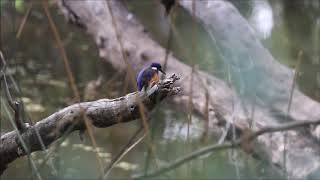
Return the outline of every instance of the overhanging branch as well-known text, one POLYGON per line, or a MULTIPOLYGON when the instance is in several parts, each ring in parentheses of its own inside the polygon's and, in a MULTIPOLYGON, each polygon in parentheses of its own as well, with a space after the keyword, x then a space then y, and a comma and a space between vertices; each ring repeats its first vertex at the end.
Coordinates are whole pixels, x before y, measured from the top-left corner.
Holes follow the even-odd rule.
MULTIPOLYGON (((115 124, 131 121, 140 118, 139 107, 138 103, 142 101, 148 113, 160 102, 167 97, 177 94, 180 90, 180 88, 173 85, 179 78, 175 75, 172 76, 158 83, 146 92, 134 92, 122 97, 114 99, 102 99, 90 102, 84 102, 72 105, 65 108, 36 123, 36 124, 27 128, 21 135, 23 140, 28 146, 28 150, 30 153, 42 150, 41 145, 35 132, 38 131, 45 145, 48 146, 56 140, 60 138, 64 135, 67 135, 74 131, 84 129, 85 125, 82 120, 83 116, 87 116, 91 123, 96 127, 103 128, 111 126, 115 124)), ((11 131, 1 136, 0 149, 0 175, 6 169, 7 165, 16 159, 27 154, 21 147, 21 143, 18 139, 18 131, 11 131)))

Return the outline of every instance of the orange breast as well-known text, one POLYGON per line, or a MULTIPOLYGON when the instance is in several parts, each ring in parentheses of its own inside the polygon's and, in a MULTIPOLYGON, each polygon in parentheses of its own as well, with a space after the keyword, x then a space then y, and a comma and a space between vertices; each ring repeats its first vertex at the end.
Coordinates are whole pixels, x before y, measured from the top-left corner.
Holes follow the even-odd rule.
POLYGON ((152 86, 160 80, 160 78, 158 74, 156 73, 154 73, 154 74, 150 81, 149 82, 149 86, 152 86))

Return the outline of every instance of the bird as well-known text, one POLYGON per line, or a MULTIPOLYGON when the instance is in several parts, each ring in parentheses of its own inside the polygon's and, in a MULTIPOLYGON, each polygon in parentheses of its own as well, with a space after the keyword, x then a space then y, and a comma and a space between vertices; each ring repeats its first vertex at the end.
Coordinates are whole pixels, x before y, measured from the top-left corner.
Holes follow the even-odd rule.
POLYGON ((137 74, 137 78, 136 78, 138 90, 141 91, 144 89, 145 90, 149 87, 151 87, 160 80, 159 71, 164 74, 166 73, 162 70, 162 66, 158 63, 154 62, 148 67, 141 69, 139 73, 137 74))

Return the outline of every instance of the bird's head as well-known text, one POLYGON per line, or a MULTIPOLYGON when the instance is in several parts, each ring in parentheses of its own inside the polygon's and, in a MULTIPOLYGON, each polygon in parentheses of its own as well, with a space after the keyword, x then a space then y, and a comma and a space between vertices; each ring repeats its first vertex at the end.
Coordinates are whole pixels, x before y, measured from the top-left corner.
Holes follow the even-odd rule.
POLYGON ((158 63, 152 63, 150 66, 151 68, 157 71, 159 71, 163 73, 164 74, 166 73, 162 70, 162 66, 158 63))

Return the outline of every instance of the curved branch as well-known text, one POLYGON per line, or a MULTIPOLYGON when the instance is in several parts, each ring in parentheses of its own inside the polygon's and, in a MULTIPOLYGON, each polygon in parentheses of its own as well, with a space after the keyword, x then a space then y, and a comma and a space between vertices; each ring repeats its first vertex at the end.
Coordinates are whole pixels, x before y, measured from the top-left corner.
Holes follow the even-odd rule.
POLYGON ((255 132, 251 133, 236 140, 222 144, 215 144, 204 147, 198 150, 184 156, 175 160, 167 165, 166 165, 159 169, 144 175, 138 175, 132 178, 136 179, 145 178, 149 178, 154 177, 166 172, 174 169, 198 157, 206 154, 210 152, 228 149, 233 148, 237 148, 254 140, 260 136, 267 133, 272 133, 282 131, 286 131, 291 130, 295 128, 304 127, 312 125, 318 125, 320 124, 320 120, 315 121, 314 120, 310 121, 298 122, 287 123, 282 125, 265 127, 255 132))
MULTIPOLYGON (((23 140, 28 146, 28 150, 30 153, 42 150, 41 145, 37 138, 36 131, 38 131, 45 145, 48 146, 64 135, 67 135, 74 131, 84 129, 85 125, 82 119, 85 115, 95 127, 103 128, 111 126, 115 124, 131 121, 140 118, 139 107, 138 103, 143 103, 148 113, 160 102, 167 97, 177 94, 180 90, 180 88, 173 85, 179 79, 175 74, 170 77, 160 82, 147 91, 145 92, 134 92, 122 97, 114 99, 102 99, 90 102, 84 102, 72 105, 65 108, 36 123, 36 124, 27 128, 21 135, 23 140)), ((18 131, 11 131, 1 136, 0 149, 0 174, 6 169, 7 165, 16 159, 27 154, 23 149, 18 139, 18 131)))

